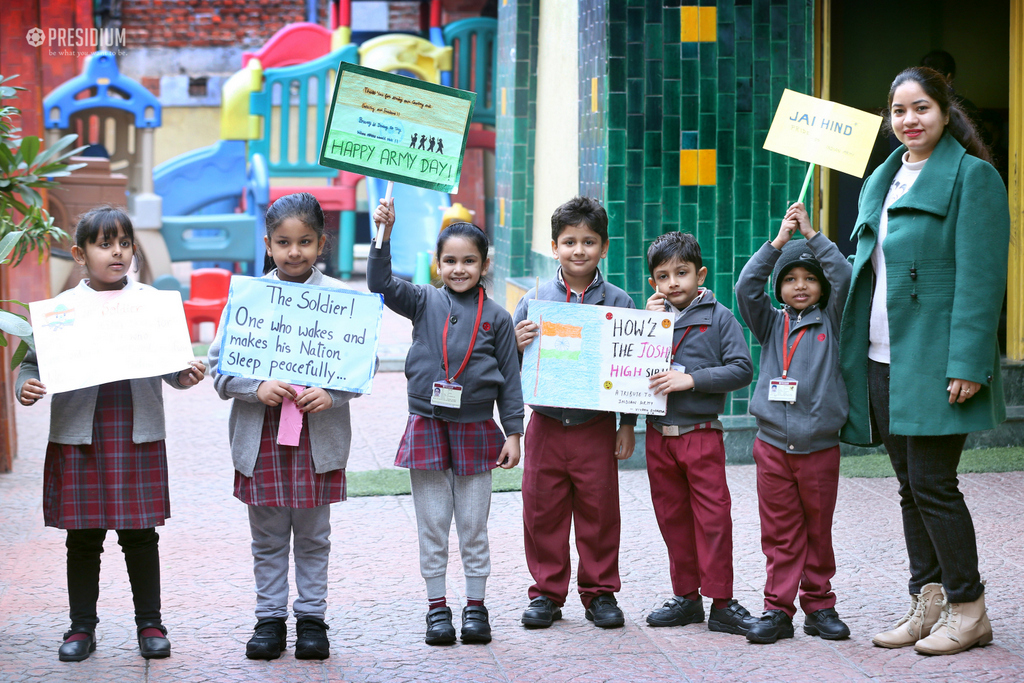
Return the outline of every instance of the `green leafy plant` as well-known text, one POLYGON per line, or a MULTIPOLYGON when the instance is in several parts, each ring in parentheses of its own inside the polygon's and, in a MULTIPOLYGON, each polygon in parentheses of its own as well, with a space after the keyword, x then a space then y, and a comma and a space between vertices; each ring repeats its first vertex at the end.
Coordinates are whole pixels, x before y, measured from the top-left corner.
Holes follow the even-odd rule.
MULTIPOLYGON (((11 365, 12 370, 17 367, 30 349, 34 351, 32 328, 25 316, 2 309, 0 309, 0 332, 20 337, 21 341, 12 358, 11 365)), ((0 266, 10 263, 8 257, 23 236, 23 231, 15 231, 7 234, 0 241, 0 266)), ((11 303, 19 305, 27 310, 28 306, 22 302, 14 300, 7 300, 0 303, 11 303)), ((0 348, 8 346, 8 342, 4 334, 0 334, 0 348)))
MULTIPOLYGON (((15 126, 14 119, 22 113, 17 107, 4 105, 2 101, 13 98, 25 89, 8 84, 17 76, 0 76, 0 265, 17 264, 32 250, 37 251, 41 262, 48 251, 51 241, 66 239, 68 234, 53 225, 53 220, 43 206, 43 200, 39 190, 55 186, 57 178, 66 176, 85 164, 69 165, 67 160, 85 148, 70 148, 78 135, 66 135, 45 151, 38 136, 20 137, 21 129, 15 126)), ((0 309, 0 348, 9 344, 3 333, 19 337, 21 341, 12 358, 12 370, 21 362, 28 350, 34 349, 32 330, 25 316, 0 309)), ((2 300, 0 304, 16 304, 27 310, 27 305, 17 300, 2 300)))
POLYGON ((85 164, 69 165, 66 161, 85 147, 71 148, 78 135, 66 135, 49 148, 43 149, 39 138, 34 136, 20 137, 21 129, 14 125, 14 119, 22 112, 15 106, 3 105, 3 101, 16 97, 18 91, 26 89, 9 85, 16 76, 0 77, 0 167, 0 240, 13 232, 22 232, 21 238, 15 241, 13 261, 15 266, 32 250, 38 251, 41 261, 45 256, 52 240, 66 239, 67 234, 53 225, 53 220, 43 206, 43 201, 39 189, 56 186, 56 178, 66 176, 85 164), (15 212, 21 215, 21 219, 15 219, 15 212))

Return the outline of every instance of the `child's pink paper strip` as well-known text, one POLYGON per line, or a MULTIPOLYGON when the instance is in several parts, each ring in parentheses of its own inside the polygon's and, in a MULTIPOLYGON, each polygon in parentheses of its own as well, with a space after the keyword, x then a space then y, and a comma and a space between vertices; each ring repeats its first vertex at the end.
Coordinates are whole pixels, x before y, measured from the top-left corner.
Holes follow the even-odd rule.
MULTIPOLYGON (((303 416, 296 403, 289 397, 285 397, 281 405, 281 410, 277 440, 278 445, 292 446, 294 447, 299 445, 303 416)), ((292 385, 297 395, 303 391, 304 387, 292 385)))

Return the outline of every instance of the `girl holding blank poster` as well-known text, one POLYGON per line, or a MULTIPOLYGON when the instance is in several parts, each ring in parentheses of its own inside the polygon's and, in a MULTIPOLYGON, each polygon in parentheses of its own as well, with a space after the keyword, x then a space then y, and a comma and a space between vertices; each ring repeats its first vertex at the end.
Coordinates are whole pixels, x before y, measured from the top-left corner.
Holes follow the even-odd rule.
MULTIPOLYGON (((67 580, 71 625, 58 652, 60 661, 82 661, 95 651, 100 559, 107 530, 116 529, 132 588, 139 648, 144 659, 169 657, 170 645, 161 618, 159 538, 155 529, 170 516, 164 416, 161 381, 181 390, 202 381, 206 367, 196 360, 191 368, 163 376, 117 381, 53 394, 49 435, 45 459, 43 508, 45 525, 67 530, 67 580)), ((74 289, 59 295, 73 312, 73 301, 107 292, 152 289, 127 277, 136 251, 132 222, 122 210, 103 206, 86 213, 78 223, 71 255, 85 270, 85 279, 74 289)), ((28 352, 21 365, 15 391, 21 404, 31 406, 46 394, 34 352, 28 352)), ((105 357, 101 347, 92 352, 99 359, 105 357)))
MULTIPOLYGON (((295 657, 299 659, 327 659, 330 651, 325 619, 330 539, 330 504, 345 500, 345 469, 350 449, 351 426, 348 402, 360 394, 313 387, 297 390, 290 384, 277 380, 265 381, 221 374, 216 371, 221 343, 220 336, 208 349, 216 390, 222 399, 233 399, 229 420, 229 436, 235 472, 234 495, 248 506, 257 597, 255 630, 245 649, 249 659, 277 659, 286 647, 288 604, 289 545, 294 544, 295 582, 299 596, 292 606, 296 619, 295 657), (297 447, 279 443, 279 429, 290 421, 281 418, 296 407, 300 413, 297 447)), ((278 198, 267 211, 265 244, 274 266, 263 278, 326 287, 345 287, 340 281, 325 276, 314 266, 325 245, 323 210, 311 193, 297 193, 278 198)))

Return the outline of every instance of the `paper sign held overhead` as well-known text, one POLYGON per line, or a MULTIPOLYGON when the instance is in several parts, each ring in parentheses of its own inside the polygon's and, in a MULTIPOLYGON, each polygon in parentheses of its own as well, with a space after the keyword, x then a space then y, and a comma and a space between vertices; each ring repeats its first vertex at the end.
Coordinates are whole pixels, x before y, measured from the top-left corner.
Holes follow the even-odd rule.
POLYGON ((613 307, 593 306, 534 300, 529 302, 528 319, 539 324, 539 334, 524 351, 522 370, 522 385, 525 403, 536 405, 643 414, 664 415, 666 411, 666 395, 655 396, 648 388, 650 377, 659 372, 668 370, 673 332, 672 317, 668 314, 613 307))
POLYGON ((862 178, 882 121, 881 116, 785 89, 763 147, 768 150, 862 178))
POLYGON ((343 62, 339 65, 331 108, 320 154, 321 165, 443 192, 457 192, 465 148, 476 97, 476 93, 464 91, 343 62))
POLYGON ((258 278, 233 277, 225 320, 218 334, 221 342, 217 373, 262 380, 277 380, 304 387, 311 386, 369 394, 375 366, 383 306, 381 295, 258 278))
POLYGON ((107 292, 82 292, 76 289, 54 299, 34 302, 29 304, 41 383, 53 394, 121 380, 159 376, 186 369, 194 358, 180 295, 177 293, 142 288, 107 292))

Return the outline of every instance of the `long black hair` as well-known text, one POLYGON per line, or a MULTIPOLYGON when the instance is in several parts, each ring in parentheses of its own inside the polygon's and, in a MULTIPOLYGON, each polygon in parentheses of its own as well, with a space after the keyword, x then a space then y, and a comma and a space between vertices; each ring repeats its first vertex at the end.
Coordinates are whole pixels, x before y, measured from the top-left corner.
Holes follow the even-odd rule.
POLYGON ((950 134, 966 149, 968 153, 992 164, 991 154, 969 117, 965 113, 953 94, 950 86, 944 75, 928 67, 910 67, 900 72, 893 81, 888 96, 888 104, 884 117, 884 132, 892 134, 891 117, 891 108, 896 89, 909 81, 917 82, 927 96, 938 104, 943 114, 948 115, 949 121, 944 130, 950 134))

